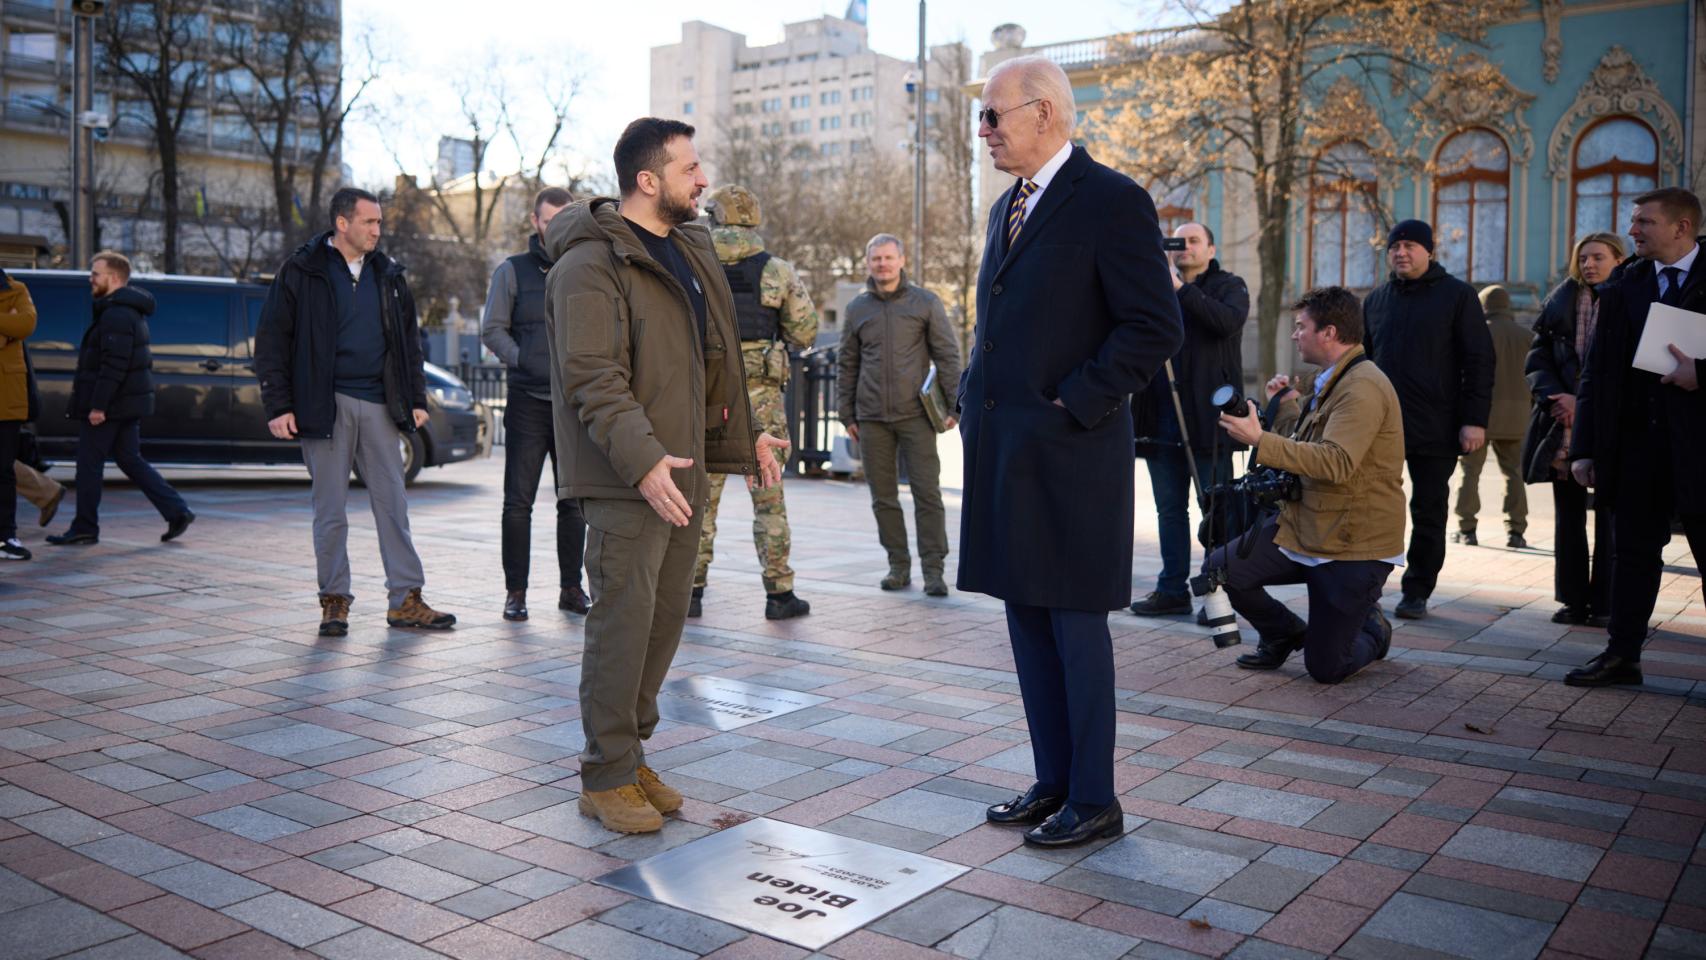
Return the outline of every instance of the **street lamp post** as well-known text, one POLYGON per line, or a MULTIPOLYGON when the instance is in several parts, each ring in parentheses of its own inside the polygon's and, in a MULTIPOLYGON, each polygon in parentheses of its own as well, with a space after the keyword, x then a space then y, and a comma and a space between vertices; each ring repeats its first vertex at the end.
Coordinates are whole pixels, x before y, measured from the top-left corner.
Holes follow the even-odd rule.
POLYGON ((93 196, 93 128, 105 125, 93 112, 93 45, 94 19, 102 14, 107 4, 104 0, 73 0, 70 6, 73 17, 73 101, 70 121, 71 189, 71 234, 68 245, 72 269, 88 269, 93 251, 94 223, 93 196))
POLYGON ((925 241, 926 160, 927 148, 926 132, 927 78, 926 40, 926 1, 920 0, 918 7, 918 30, 917 71, 918 81, 916 89, 915 180, 913 204, 913 268, 916 281, 922 284, 925 270, 925 241))

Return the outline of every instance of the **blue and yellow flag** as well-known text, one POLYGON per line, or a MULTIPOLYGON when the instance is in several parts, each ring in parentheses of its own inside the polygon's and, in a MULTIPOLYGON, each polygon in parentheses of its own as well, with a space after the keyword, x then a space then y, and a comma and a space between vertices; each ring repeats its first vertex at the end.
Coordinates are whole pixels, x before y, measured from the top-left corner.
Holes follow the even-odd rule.
POLYGON ((867 24, 867 0, 850 0, 844 19, 863 25, 867 24))
POLYGON ((204 219, 207 211, 207 203, 205 186, 197 189, 194 199, 194 207, 196 215, 198 219, 204 219))
POLYGON ((306 225, 306 221, 302 207, 301 199, 299 194, 293 194, 292 203, 292 209, 291 213, 293 224, 298 227, 302 227, 306 225))

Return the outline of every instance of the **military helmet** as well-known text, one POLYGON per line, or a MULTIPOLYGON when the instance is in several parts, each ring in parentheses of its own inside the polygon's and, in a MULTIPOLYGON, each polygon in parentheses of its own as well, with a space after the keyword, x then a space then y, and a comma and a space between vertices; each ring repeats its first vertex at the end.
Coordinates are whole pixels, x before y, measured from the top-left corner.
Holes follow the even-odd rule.
POLYGON ((706 200, 705 207, 713 222, 720 225, 756 227, 761 226, 761 213, 758 200, 747 188, 737 185, 727 185, 714 190, 706 200))

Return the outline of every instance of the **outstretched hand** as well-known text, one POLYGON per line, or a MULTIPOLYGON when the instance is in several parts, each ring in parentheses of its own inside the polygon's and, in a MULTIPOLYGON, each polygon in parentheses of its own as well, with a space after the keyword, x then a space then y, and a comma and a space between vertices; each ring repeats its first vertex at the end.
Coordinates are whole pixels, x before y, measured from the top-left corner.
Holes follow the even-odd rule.
POLYGON ((686 527, 693 511, 671 477, 671 469, 686 469, 693 465, 693 459, 664 455, 640 481, 638 488, 644 498, 663 520, 677 527, 686 527))
POLYGON ((760 472, 756 477, 748 476, 748 488, 766 488, 780 484, 782 477, 782 464, 780 451, 785 451, 791 446, 790 442, 765 433, 758 436, 755 445, 755 454, 760 472))

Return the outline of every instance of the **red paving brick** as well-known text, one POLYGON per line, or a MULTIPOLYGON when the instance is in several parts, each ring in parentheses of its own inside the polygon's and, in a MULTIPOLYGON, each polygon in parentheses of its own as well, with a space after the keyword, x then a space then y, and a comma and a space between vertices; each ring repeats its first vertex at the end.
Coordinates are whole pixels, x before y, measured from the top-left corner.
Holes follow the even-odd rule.
POLYGON ((1295 899, 1257 932, 1259 937, 1318 953, 1331 953, 1357 930, 1373 911, 1304 894, 1295 899))
POLYGON ((1408 880, 1411 874, 1406 871, 1360 861, 1346 860, 1336 865, 1306 891, 1313 896, 1375 910, 1408 880))
POLYGON ((112 916, 182 950, 189 950, 250 931, 249 927, 226 916, 174 895, 167 895, 112 911, 112 916))
POLYGON ((1549 946, 1599 960, 1632 960, 1643 956, 1656 924, 1650 920, 1576 905, 1571 909, 1549 940, 1549 946))

